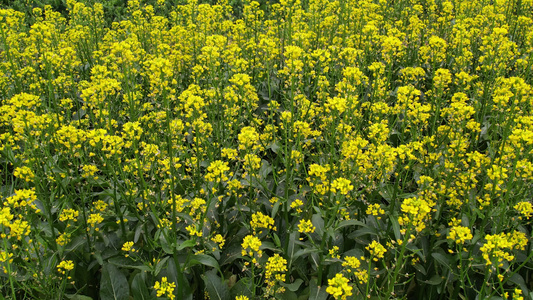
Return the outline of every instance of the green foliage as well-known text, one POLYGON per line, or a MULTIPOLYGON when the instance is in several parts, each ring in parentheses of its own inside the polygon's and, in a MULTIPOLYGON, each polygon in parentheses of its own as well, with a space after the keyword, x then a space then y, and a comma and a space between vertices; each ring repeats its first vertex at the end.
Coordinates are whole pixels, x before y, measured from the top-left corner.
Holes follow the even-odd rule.
POLYGON ((222 1, 216 2, 110 1, 8 2, 0 12, 0 294, 10 299, 206 299, 351 299, 490 299, 495 298, 532 299, 533 142, 532 33, 533 6, 530 1, 423 1, 415 5, 407 1, 282 1, 278 2, 222 1))

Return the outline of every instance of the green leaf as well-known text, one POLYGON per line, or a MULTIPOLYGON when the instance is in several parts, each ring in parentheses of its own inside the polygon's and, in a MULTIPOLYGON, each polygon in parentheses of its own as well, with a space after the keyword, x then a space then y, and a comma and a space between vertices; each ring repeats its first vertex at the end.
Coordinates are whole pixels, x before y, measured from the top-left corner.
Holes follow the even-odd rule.
POLYGON ((235 299, 238 296, 246 296, 250 298, 253 298, 252 288, 252 284, 249 277, 245 277, 240 280, 230 289, 231 299, 235 299))
POLYGON ((298 299, 297 294, 289 290, 285 290, 282 294, 281 299, 288 300, 296 300, 298 299))
POLYGON ((65 251, 69 252, 73 252, 77 250, 81 247, 86 244, 86 240, 85 237, 80 235, 72 240, 67 246, 65 249, 65 251))
POLYGON ((310 285, 309 283, 310 291, 309 300, 326 300, 328 296, 328 295, 325 290, 325 287, 317 286, 316 279, 312 278, 314 279, 310 280, 310 285))
POLYGON ((212 257, 208 255, 202 254, 195 254, 192 259, 189 261, 188 266, 189 267, 199 264, 206 266, 208 266, 214 268, 221 273, 220 268, 218 262, 212 257))
POLYGON ((425 268, 422 264, 419 263, 415 263, 413 266, 417 271, 424 275, 427 275, 427 272, 425 268))
POLYGON ((129 289, 128 282, 125 275, 112 264, 109 263, 104 265, 102 271, 102 275, 100 283, 100 299, 105 300, 111 299, 114 300, 129 300, 129 289))
POLYGON ((446 255, 442 253, 436 252, 435 252, 431 254, 432 256, 437 262, 451 271, 452 271, 451 263, 451 259, 446 255))
POLYGON ((93 300, 93 298, 89 297, 90 296, 80 295, 68 295, 67 293, 66 297, 71 300, 93 300))
POLYGON ((299 250, 293 255, 292 259, 295 259, 301 256, 312 253, 317 253, 321 251, 320 249, 314 248, 308 247, 310 248, 304 248, 299 250))
POLYGON ((294 255, 297 250, 295 249, 299 248, 296 244, 299 238, 299 232, 297 231, 293 231, 295 232, 291 232, 289 236, 289 240, 287 249, 287 253, 288 259, 289 257, 292 262, 294 259, 294 255))
POLYGON ((368 227, 368 225, 358 220, 342 220, 337 227, 337 229, 340 229, 349 226, 353 226, 357 225, 359 226, 368 227))
POLYGON ((187 240, 178 245, 177 250, 179 251, 185 248, 195 247, 196 243, 194 240, 187 240))
POLYGON ((149 267, 145 265, 140 262, 136 262, 130 259, 123 256, 119 256, 108 259, 108 262, 118 267, 124 268, 137 269, 143 271, 151 271, 150 267, 149 267))
POLYGON ((142 272, 135 275, 131 285, 131 289, 133 297, 134 300, 143 300, 154 299, 154 298, 150 293, 146 285, 147 280, 146 276, 147 277, 145 272, 142 272))
POLYGON ((269 148, 276 154, 277 154, 280 148, 279 141, 278 143, 277 141, 272 143, 266 147, 268 149, 269 148))
POLYGON ((211 300, 230 300, 230 296, 229 292, 228 287, 217 274, 215 270, 212 270, 205 273, 202 277, 204 281, 208 295, 211 300))
POLYGON ((274 232, 273 235, 274 243, 277 248, 281 248, 281 242, 278 235, 274 232))
POLYGON ((155 267, 154 274, 152 275, 157 276, 159 274, 165 265, 167 261, 170 257, 171 256, 167 256, 165 257, 159 261, 155 267))
POLYGON ((294 281, 294 282, 290 284, 282 282, 281 285, 285 287, 290 291, 295 292, 297 291, 303 282, 303 280, 299 278, 294 281))
POLYGON ((273 206, 271 216, 273 218, 275 218, 281 204, 280 202, 282 201, 277 201, 273 206))
POLYGON ((527 291, 527 285, 524 279, 520 274, 516 273, 509 277, 509 281, 515 284, 516 285, 521 286, 519 287, 523 290, 521 291, 527 291))
POLYGON ((141 235, 142 232, 143 234, 143 228, 142 226, 138 226, 135 231, 134 239, 133 242, 136 243, 137 243, 141 235))
POLYGON ((378 233, 376 229, 374 228, 362 228, 353 232, 348 235, 349 238, 354 239, 362 236, 369 235, 374 235, 378 236, 378 233))
POLYGON ((400 226, 397 217, 391 215, 389 218, 390 221, 393 229, 396 240, 400 240, 402 239, 401 237, 400 226))
POLYGON ((324 232, 324 221, 320 215, 318 214, 313 214, 312 218, 311 219, 312 223, 315 227, 316 228, 315 231, 320 237, 322 237, 324 232))
POLYGON ((221 260, 219 262, 220 265, 224 265, 232 263, 235 260, 242 257, 241 250, 242 252, 242 248, 240 244, 235 243, 235 244, 225 247, 221 256, 221 260))
POLYGON ((439 285, 443 280, 444 279, 440 276, 438 275, 434 275, 428 280, 422 282, 431 285, 439 285))

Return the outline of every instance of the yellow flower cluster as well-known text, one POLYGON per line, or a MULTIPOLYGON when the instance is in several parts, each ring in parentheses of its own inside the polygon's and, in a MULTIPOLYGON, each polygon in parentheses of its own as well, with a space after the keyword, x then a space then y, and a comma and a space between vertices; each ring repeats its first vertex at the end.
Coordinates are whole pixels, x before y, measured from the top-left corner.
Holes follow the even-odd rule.
POLYGON ((74 269, 74 265, 73 261, 69 260, 65 260, 67 261, 62 261, 57 265, 57 269, 61 274, 65 274, 65 273, 74 269))
POLYGON ((274 226, 275 221, 274 220, 274 219, 267 215, 265 215, 261 212, 257 212, 257 213, 252 214, 252 218, 250 222, 250 226, 251 226, 253 232, 255 233, 257 229, 262 228, 276 230, 276 226, 274 226))
POLYGON ((175 298, 174 291, 176 284, 173 282, 168 282, 168 281, 167 277, 162 277, 161 282, 157 281, 156 281, 154 285, 154 289, 156 290, 157 297, 160 297, 164 295, 170 299, 172 299, 171 300, 175 298))
POLYGON ((255 253, 259 257, 263 256, 262 255, 262 250, 258 249, 260 248, 262 244, 259 238, 255 236, 249 235, 245 237, 241 246, 242 248, 242 256, 247 256, 254 257, 254 261, 255 259, 255 253))
POLYGON ((528 219, 533 215, 533 205, 530 203, 532 202, 518 202, 513 208, 519 212, 520 214, 528 219))
POLYGON ((374 240, 366 247, 365 247, 370 253, 373 258, 374 261, 378 261, 380 259, 384 257, 384 255, 387 251, 383 245, 382 245, 378 242, 374 240))
POLYGON ((207 181, 214 182, 218 180, 223 181, 227 181, 228 179, 227 175, 224 173, 226 172, 230 170, 230 169, 227 162, 222 162, 224 161, 216 160, 218 161, 211 162, 211 163, 207 169, 208 173, 204 176, 207 181))
POLYGON ((401 206, 401 210, 404 214, 398 218, 399 225, 405 226, 413 226, 417 232, 421 231, 426 227, 426 223, 430 218, 430 214, 435 203, 431 201, 428 201, 419 197, 412 198, 408 198, 403 201, 401 206))
POLYGON ((301 220, 298 226, 298 231, 301 233, 312 233, 314 232, 316 228, 315 227, 312 223, 311 220, 301 220))
POLYGON ((450 229, 450 231, 448 235, 448 239, 454 241, 458 244, 463 244, 467 241, 472 239, 473 237, 471 231, 468 227, 460 226, 455 226, 450 229))
POLYGON ((349 284, 349 280, 343 276, 344 275, 337 273, 334 278, 328 280, 328 287, 326 288, 326 292, 332 295, 335 299, 339 299, 346 300, 348 296, 352 296, 352 292, 353 288, 349 284))
POLYGON ((499 267, 503 266, 503 261, 505 260, 509 262, 514 260, 514 255, 508 252, 516 249, 524 250, 526 245, 527 245, 528 239, 524 233, 519 231, 515 231, 512 233, 503 233, 492 235, 486 235, 485 238, 486 242, 484 244, 480 249, 485 260, 487 265, 492 265, 493 263, 499 267))
POLYGON ((278 293, 284 293, 284 287, 275 288, 275 286, 281 283, 285 282, 285 272, 288 272, 287 265, 287 260, 282 257, 277 253, 273 256, 268 258, 267 263, 265 267, 265 281, 267 285, 267 294, 271 295, 278 293))

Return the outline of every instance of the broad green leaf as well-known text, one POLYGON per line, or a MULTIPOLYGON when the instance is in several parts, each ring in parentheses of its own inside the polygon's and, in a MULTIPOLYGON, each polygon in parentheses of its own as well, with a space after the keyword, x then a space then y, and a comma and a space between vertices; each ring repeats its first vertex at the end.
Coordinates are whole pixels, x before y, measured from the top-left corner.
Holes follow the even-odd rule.
POLYGON ((229 264, 234 261, 234 260, 242 257, 242 248, 240 244, 233 244, 228 247, 224 247, 223 252, 221 256, 221 260, 219 262, 220 265, 224 265, 229 264))
POLYGON ((280 298, 286 300, 296 300, 298 299, 297 295, 293 291, 287 290, 285 290, 280 298))
POLYGON ((90 296, 80 295, 68 295, 67 293, 66 297, 71 300, 93 300, 93 298, 89 297, 90 296))
POLYGON ((128 282, 125 275, 113 265, 108 263, 103 266, 102 275, 100 283, 100 299, 105 300, 129 300, 129 289, 128 282))
POLYGON ((212 257, 208 255, 202 254, 197 254, 192 257, 192 258, 187 265, 189 267, 199 264, 210 267, 214 268, 221 273, 220 268, 218 262, 212 257))
POLYGON ((170 256, 166 256, 157 263, 155 267, 154 274, 152 275, 156 276, 158 275, 166 264, 167 260, 171 257, 170 256))
POLYGON ((264 242, 262 242, 260 249, 263 250, 267 249, 269 250, 276 251, 280 249, 276 247, 274 243, 266 241, 264 242))
POLYGON ((290 284, 282 282, 281 285, 285 287, 290 291, 295 292, 297 291, 303 282, 303 280, 299 278, 294 281, 294 282, 290 284))
POLYGON ((217 274, 215 270, 211 270, 202 275, 208 295, 211 300, 230 300, 230 296, 229 292, 228 287, 217 274))
POLYGON ((273 218, 275 218, 278 211, 280 207, 281 203, 281 201, 277 201, 273 206, 271 216, 273 218))
POLYGON ((252 298, 254 294, 252 291, 252 284, 249 277, 245 277, 241 279, 230 289, 231 299, 235 299, 238 296, 246 296, 250 298, 252 298))
POLYGON ((515 284, 516 285, 521 286, 519 287, 523 290, 521 291, 526 291, 528 290, 527 285, 524 279, 520 274, 516 273, 509 278, 509 281, 515 284))
POLYGON ((137 269, 143 271, 151 271, 150 267, 147 266, 143 264, 139 261, 136 262, 130 259, 123 256, 119 256, 108 259, 108 262, 118 267, 124 268, 137 269))
POLYGON ((431 254, 432 256, 437 262, 451 271, 452 269, 451 263, 451 259, 446 255, 442 253, 435 252, 431 254))
POLYGON ((375 228, 361 228, 353 232, 348 235, 349 238, 353 239, 367 235, 378 235, 378 234, 375 228))
POLYGON ((359 226, 368 227, 368 225, 358 220, 342 220, 337 227, 337 229, 340 229, 349 226, 359 226))
POLYGON ((326 300, 328 296, 326 292, 326 287, 317 286, 316 279, 313 278, 310 282, 309 287, 310 287, 310 291, 309 300, 326 300))
POLYGON ((281 242, 278 235, 274 232, 273 235, 274 243, 277 248, 281 248, 281 242))
POLYGON ((176 286, 174 293, 177 299, 192 299, 191 285, 189 283, 184 277, 182 264, 175 265, 177 261, 185 260, 186 255, 180 255, 175 260, 171 258, 167 261, 166 268, 164 268, 159 276, 162 277, 167 277, 169 282, 175 282, 176 286))
POLYGON ((295 259, 299 257, 307 254, 320 252, 320 249, 319 249, 308 247, 309 248, 304 248, 299 250, 294 254, 292 258, 295 259))
POLYGON ((295 232, 291 232, 289 236, 289 240, 287 249, 287 253, 288 259, 289 257, 291 261, 294 260, 294 253, 298 251, 296 250, 297 246, 296 243, 299 238, 299 232, 297 231, 293 231, 295 232))
POLYGON ((179 251, 185 248, 195 247, 196 243, 194 240, 188 240, 181 243, 177 246, 177 250, 179 251))
POLYGON ((425 268, 422 264, 419 263, 415 263, 413 266, 417 271, 424 275, 427 275, 427 272, 425 268))
POLYGON ((444 279, 440 276, 438 275, 434 275, 428 280, 422 282, 431 285, 439 285, 443 280, 444 279))
POLYGON ((136 243, 137 243, 141 235, 142 232, 143 234, 143 228, 142 226, 138 226, 135 231, 133 242, 136 243))
POLYGON ((150 291, 147 286, 147 277, 145 272, 142 272, 135 275, 131 285, 131 289, 133 297, 134 300, 150 300, 154 299, 153 295, 150 294, 150 291))
POLYGON ((401 236, 400 227, 398 220, 396 216, 391 215, 389 218, 389 219, 391 223, 396 240, 401 240, 401 236))
POLYGON ((324 230, 324 221, 320 215, 318 214, 313 214, 311 219, 312 223, 315 227, 315 233, 316 233, 321 237, 323 236, 324 230))

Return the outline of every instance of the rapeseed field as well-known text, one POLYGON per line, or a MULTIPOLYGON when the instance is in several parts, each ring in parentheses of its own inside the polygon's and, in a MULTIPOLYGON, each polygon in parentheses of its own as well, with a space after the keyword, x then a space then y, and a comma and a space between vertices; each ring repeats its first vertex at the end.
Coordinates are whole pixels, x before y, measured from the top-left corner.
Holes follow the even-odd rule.
POLYGON ((65 0, 64 14, 47 5, 24 12, 6 8, 0 10, 0 294, 7 299, 239 299, 533 299, 533 89, 533 0, 288 0, 266 3, 244 0, 239 7, 225 0, 214 3, 152 1, 153 5, 130 0, 120 18, 106 19, 103 4, 65 0))

